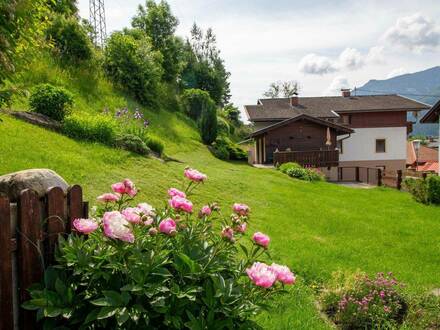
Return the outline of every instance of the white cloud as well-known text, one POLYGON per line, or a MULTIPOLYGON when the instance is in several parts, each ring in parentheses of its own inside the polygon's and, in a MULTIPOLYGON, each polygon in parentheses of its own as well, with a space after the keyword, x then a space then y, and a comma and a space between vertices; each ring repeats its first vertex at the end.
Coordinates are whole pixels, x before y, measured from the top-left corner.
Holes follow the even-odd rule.
POLYGON ((408 72, 405 68, 401 67, 400 67, 393 70, 387 75, 386 79, 392 78, 398 76, 408 73, 408 72))
POLYGON ((338 66, 343 69, 354 70, 361 68, 365 63, 364 58, 364 57, 357 49, 353 48, 347 48, 343 50, 339 56, 338 62, 338 66))
POLYGON ((366 56, 366 62, 373 64, 383 64, 385 63, 384 48, 383 46, 374 46, 370 48, 368 53, 366 56))
POLYGON ((316 74, 321 75, 333 72, 337 70, 335 65, 331 59, 325 56, 320 56, 312 53, 303 57, 299 63, 299 70, 304 73, 311 74, 316 74))
POLYGON ((340 90, 343 88, 349 88, 350 86, 348 80, 345 76, 336 76, 328 87, 324 92, 324 95, 340 95, 340 90))
POLYGON ((439 27, 430 21, 430 20, 419 13, 417 13, 412 15, 399 18, 396 22, 395 25, 388 29, 383 36, 383 40, 384 40, 397 45, 403 46, 412 50, 419 51, 435 48, 440 45, 440 31, 439 27))

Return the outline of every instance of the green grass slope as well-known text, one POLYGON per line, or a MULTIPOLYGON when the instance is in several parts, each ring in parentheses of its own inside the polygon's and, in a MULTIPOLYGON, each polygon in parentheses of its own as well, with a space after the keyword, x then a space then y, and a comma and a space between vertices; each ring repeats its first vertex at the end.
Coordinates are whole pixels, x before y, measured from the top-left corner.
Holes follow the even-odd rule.
MULTIPOLYGON (((169 150, 176 150, 172 155, 182 160, 184 164, 173 162, 163 163, 157 160, 140 157, 130 153, 94 144, 76 142, 58 134, 13 119, 1 114, 0 133, 0 174, 28 168, 51 168, 67 179, 70 183, 80 183, 85 189, 86 197, 90 200, 109 189, 109 184, 126 177, 133 179, 142 190, 139 199, 160 206, 166 196, 166 190, 171 186, 181 186, 183 167, 188 164, 208 174, 209 180, 193 198, 197 205, 213 200, 220 202, 226 209, 235 201, 247 203, 252 207, 253 215, 250 231, 261 230, 272 237, 271 250, 275 260, 290 265, 301 277, 298 286, 292 289, 290 295, 282 299, 273 313, 260 316, 261 323, 269 328, 286 329, 294 328, 311 329, 325 327, 314 308, 312 291, 304 283, 325 281, 333 271, 340 269, 347 270, 359 269, 372 273, 383 271, 393 271, 397 277, 407 283, 410 291, 423 292, 440 286, 438 275, 440 271, 439 253, 440 209, 419 204, 413 201, 408 194, 388 189, 357 190, 324 183, 307 183, 291 179, 275 170, 255 169, 245 164, 222 162, 212 157, 205 147, 194 141, 192 150, 186 149, 185 153, 179 152, 179 144, 168 143, 169 150)), ((183 121, 178 121, 181 131, 192 131, 183 121)), ((167 125, 177 125, 172 121, 163 123, 165 132, 167 125)), ((164 112, 165 119, 170 114, 164 112)))
MULTIPOLYGON (((260 324, 267 329, 325 329, 329 326, 320 318, 314 303, 315 299, 311 284, 325 282, 335 270, 354 271, 358 269, 370 273, 391 271, 401 280, 408 284, 407 289, 412 292, 423 293, 440 286, 440 239, 440 208, 415 203, 408 194, 389 189, 358 190, 325 183, 308 183, 294 180, 274 170, 257 169, 242 163, 226 162, 214 158, 202 144, 194 124, 179 113, 162 110, 143 109, 145 115, 151 122, 151 131, 165 142, 166 154, 181 161, 166 163, 96 144, 77 142, 63 136, 0 114, 0 175, 28 168, 52 168, 70 183, 78 183, 84 187, 86 198, 91 201, 99 194, 108 191, 110 184, 127 177, 135 181, 141 191, 138 199, 160 207, 166 197, 166 191, 170 186, 181 187, 183 167, 190 165, 207 174, 210 180, 191 198, 198 207, 209 201, 217 201, 227 210, 233 202, 248 203, 252 209, 251 233, 258 230, 270 235, 272 240, 270 249, 275 261, 289 265, 300 277, 298 283, 290 289, 290 293, 275 304, 274 310, 259 317, 260 324)), ((99 75, 82 68, 63 70, 54 62, 34 61, 29 68, 20 73, 20 80, 24 86, 30 87, 40 82, 51 82, 69 88, 76 96, 75 111, 99 112, 105 107, 139 106, 119 93, 99 75)), ((14 99, 14 109, 27 109, 24 96, 14 99)))

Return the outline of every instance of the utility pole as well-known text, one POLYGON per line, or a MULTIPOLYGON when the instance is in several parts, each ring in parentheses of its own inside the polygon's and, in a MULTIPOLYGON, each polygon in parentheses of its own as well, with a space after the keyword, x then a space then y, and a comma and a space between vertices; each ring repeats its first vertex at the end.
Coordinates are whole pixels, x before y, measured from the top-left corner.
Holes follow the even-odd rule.
POLYGON ((92 39, 95 45, 95 46, 103 48, 105 44, 106 36, 106 25, 104 4, 104 0, 89 0, 89 21, 92 26, 93 30, 92 39))

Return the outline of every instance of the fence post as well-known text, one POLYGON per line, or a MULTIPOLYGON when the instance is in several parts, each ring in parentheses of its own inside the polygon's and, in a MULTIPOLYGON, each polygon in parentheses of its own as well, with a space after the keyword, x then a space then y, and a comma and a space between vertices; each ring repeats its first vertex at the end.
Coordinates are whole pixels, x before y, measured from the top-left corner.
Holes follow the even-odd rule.
POLYGON ((401 190, 402 186, 402 170, 397 170, 397 189, 400 190, 401 190))
POLYGON ((72 226, 72 222, 77 218, 82 218, 84 214, 83 207, 83 201, 82 190, 81 186, 77 185, 74 185, 69 189, 68 194, 68 212, 69 210, 68 218, 67 233, 70 233, 72 226))
POLYGON ((47 227, 48 241, 46 253, 47 259, 47 263, 50 264, 54 261, 54 255, 55 247, 58 241, 58 235, 62 234, 66 231, 65 210, 65 198, 63 190, 59 187, 52 187, 47 193, 47 227))
MULTIPOLYGON (((43 257, 41 253, 42 229, 40 202, 38 195, 29 188, 21 192, 18 205, 18 224, 19 230, 17 235, 18 245, 17 257, 19 274, 19 303, 20 305, 29 299, 29 295, 27 290, 32 284, 40 282, 43 276, 43 257)), ((20 307, 19 319, 20 329, 33 329, 35 325, 35 312, 25 310, 20 307)))
POLYGON ((425 172, 421 174, 423 175, 422 176, 423 180, 426 180, 427 176, 427 173, 425 172))
POLYGON ((5 197, 0 197, 0 272, 1 276, 0 293, 0 330, 7 330, 14 328, 13 288, 12 249, 12 240, 11 215, 9 199, 5 197))
POLYGON ((355 170, 355 180, 356 182, 360 182, 360 171, 359 167, 356 167, 355 170))
POLYGON ((382 170, 380 169, 378 169, 378 186, 382 186, 382 170))

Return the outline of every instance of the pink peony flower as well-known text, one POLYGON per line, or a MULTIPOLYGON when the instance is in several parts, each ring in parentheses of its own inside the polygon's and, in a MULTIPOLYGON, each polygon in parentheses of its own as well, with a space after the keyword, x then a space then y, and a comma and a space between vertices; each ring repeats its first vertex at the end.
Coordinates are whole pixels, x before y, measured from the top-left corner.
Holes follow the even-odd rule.
POLYGON ((221 236, 225 239, 230 240, 228 241, 234 242, 234 232, 232 228, 230 227, 226 227, 222 229, 221 236))
POLYGON ((235 227, 235 231, 239 232, 240 233, 245 233, 245 232, 247 228, 247 224, 246 222, 242 222, 244 223, 240 224, 235 227))
POLYGON ((233 211, 237 214, 243 216, 245 216, 249 214, 250 208, 245 204, 235 203, 233 206, 233 211))
POLYGON ((141 209, 137 208, 130 207, 121 211, 122 214, 126 219, 128 221, 131 223, 136 223, 136 224, 141 222, 141 218, 140 213, 142 212, 141 209))
POLYGON ((260 232, 256 232, 253 236, 253 240, 256 244, 265 248, 267 248, 270 242, 270 237, 260 232))
POLYGON ((176 224, 174 220, 170 218, 169 218, 162 220, 159 225, 159 231, 167 235, 172 235, 176 233, 176 224))
POLYGON ((106 193, 97 197, 97 200, 101 202, 114 202, 119 200, 120 196, 116 194, 112 193, 106 193))
POLYGON ((176 210, 180 210, 189 213, 191 213, 193 209, 193 205, 192 202, 184 198, 178 196, 174 196, 173 198, 169 200, 169 205, 176 210))
POLYGON ((274 263, 269 267, 275 272, 277 276, 277 280, 285 284, 294 284, 296 280, 295 276, 294 275, 287 266, 279 265, 274 263))
POLYGON ((147 203, 141 203, 137 205, 137 207, 143 215, 155 215, 154 208, 150 205, 147 203))
POLYGON ((184 176, 190 180, 196 182, 204 182, 207 178, 208 177, 204 174, 194 169, 190 168, 186 168, 184 171, 184 176))
POLYGON ((210 207, 208 205, 204 205, 206 206, 203 206, 200 212, 203 215, 207 216, 211 215, 212 211, 210 207))
POLYGON ((246 273, 254 284, 261 287, 266 288, 270 288, 275 282, 277 278, 277 274, 275 273, 271 267, 263 263, 255 262, 250 268, 246 269, 246 273))
POLYGON ((116 193, 122 194, 126 194, 130 196, 130 197, 134 197, 137 193, 137 190, 134 184, 131 180, 127 179, 126 179, 122 181, 124 182, 119 182, 112 185, 112 190, 116 193))
POLYGON ((186 194, 183 192, 175 188, 171 188, 168 190, 168 194, 170 197, 174 197, 177 196, 182 198, 186 198, 186 194))
POLYGON ((73 225, 74 227, 77 231, 87 235, 91 233, 97 229, 98 227, 98 222, 97 224, 94 220, 88 219, 78 219, 80 218, 73 220, 73 225))
POLYGON ((111 211, 113 212, 108 212, 104 213, 103 219, 104 229, 104 234, 109 237, 132 243, 134 242, 134 236, 130 228, 130 224, 124 216, 120 212, 116 211, 111 211))

